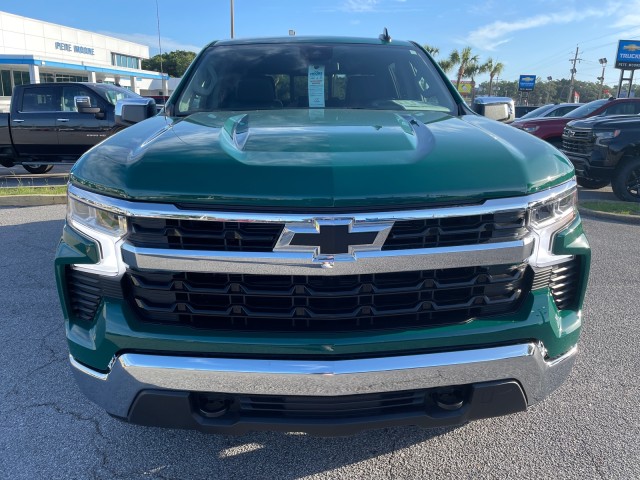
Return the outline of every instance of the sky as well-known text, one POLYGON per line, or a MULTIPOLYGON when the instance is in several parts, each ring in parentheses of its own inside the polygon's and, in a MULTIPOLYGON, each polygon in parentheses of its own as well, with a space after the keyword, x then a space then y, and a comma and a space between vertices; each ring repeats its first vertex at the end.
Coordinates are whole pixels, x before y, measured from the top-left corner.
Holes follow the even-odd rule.
MULTIPOLYGON (((236 38, 286 36, 291 29, 299 36, 314 35, 377 37, 386 26, 392 38, 410 40, 437 47, 440 53, 435 59, 447 57, 452 50, 470 46, 483 63, 489 58, 505 64, 500 80, 517 80, 520 75, 536 75, 540 78, 570 78, 571 61, 579 48, 576 79, 595 82, 602 72, 599 58, 608 58, 605 74, 605 84, 617 85, 621 72, 613 67, 619 39, 640 40, 640 0, 528 0, 478 0, 474 1, 418 0, 234 0, 234 29, 236 38)), ((89 0, 1 0, 0 10, 41 20, 110 35, 150 46, 152 55, 158 53, 158 6, 161 43, 163 52, 179 49, 198 51, 212 40, 230 38, 231 0, 115 0, 96 2, 89 0)), ((475 79, 481 81, 489 79, 485 75, 475 79)))

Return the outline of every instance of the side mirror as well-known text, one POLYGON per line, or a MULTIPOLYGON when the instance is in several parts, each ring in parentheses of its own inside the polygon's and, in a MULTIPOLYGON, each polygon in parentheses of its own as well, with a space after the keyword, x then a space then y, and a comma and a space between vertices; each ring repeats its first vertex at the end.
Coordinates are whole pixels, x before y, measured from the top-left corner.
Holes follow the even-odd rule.
POLYGON ((98 107, 91 107, 91 98, 88 96, 74 96, 74 103, 76 108, 79 113, 86 113, 97 114, 101 112, 101 109, 98 107))
POLYGON ((130 98, 121 100, 116 103, 115 110, 115 124, 122 126, 129 126, 156 115, 157 111, 156 105, 154 100, 150 98, 130 98))
POLYGON ((479 97, 474 100, 473 109, 475 112, 488 118, 502 122, 510 122, 515 120, 515 108, 513 99, 509 97, 479 97))

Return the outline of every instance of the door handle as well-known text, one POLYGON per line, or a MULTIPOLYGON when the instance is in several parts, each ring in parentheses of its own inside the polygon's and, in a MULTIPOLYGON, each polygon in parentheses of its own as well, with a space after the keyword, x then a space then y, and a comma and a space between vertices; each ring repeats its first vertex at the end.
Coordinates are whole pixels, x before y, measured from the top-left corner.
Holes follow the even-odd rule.
POLYGON ((22 119, 13 119, 13 122, 17 123, 21 123, 25 121, 22 119))
POLYGON ((60 122, 69 122, 69 119, 67 118, 58 118, 57 121, 60 122))

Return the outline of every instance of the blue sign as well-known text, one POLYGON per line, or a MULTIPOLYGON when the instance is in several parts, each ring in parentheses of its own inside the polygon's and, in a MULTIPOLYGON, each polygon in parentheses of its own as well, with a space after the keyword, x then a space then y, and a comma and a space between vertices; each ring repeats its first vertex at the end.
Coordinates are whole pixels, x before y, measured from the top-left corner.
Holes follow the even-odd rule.
POLYGON ((626 70, 640 69, 640 41, 626 40, 620 40, 619 43, 616 58, 615 68, 626 70))
POLYGON ((536 75, 520 75, 519 80, 519 91, 533 91, 535 85, 536 75))

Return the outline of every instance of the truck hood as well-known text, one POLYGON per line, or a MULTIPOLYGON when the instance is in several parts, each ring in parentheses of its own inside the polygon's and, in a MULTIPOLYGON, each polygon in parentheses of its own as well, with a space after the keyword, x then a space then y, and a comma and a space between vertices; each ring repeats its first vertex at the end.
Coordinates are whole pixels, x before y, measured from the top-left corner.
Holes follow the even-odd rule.
POLYGON ((613 128, 630 124, 640 124, 640 115, 613 115, 602 117, 596 116, 578 120, 575 120, 569 123, 567 126, 584 129, 591 129, 598 128, 602 129, 607 128, 613 128))
POLYGON ((550 117, 546 118, 536 118, 520 120, 516 120, 509 125, 519 128, 527 127, 532 126, 547 127, 562 126, 568 123, 572 119, 564 117, 550 117))
POLYGON ((377 110, 298 110, 199 113, 185 118, 155 117, 126 129, 87 152, 72 169, 71 182, 81 187, 116 197, 146 201, 234 206, 292 208, 415 206, 480 201, 484 199, 523 195, 548 188, 571 178, 574 172, 568 159, 548 144, 509 126, 474 115, 454 117, 442 112, 417 112, 377 110))

